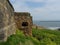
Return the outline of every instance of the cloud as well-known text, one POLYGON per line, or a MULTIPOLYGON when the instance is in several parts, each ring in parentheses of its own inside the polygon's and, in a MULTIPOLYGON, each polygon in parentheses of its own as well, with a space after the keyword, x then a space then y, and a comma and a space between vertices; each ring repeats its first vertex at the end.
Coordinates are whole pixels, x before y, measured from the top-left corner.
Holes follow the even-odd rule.
POLYGON ((11 0, 10 0, 13 5, 16 12, 29 12, 29 9, 26 5, 24 0, 15 0, 13 4, 11 0))
POLYGON ((17 12, 25 12, 26 11, 26 12, 30 12, 32 14, 34 20, 60 20, 60 0, 15 0, 15 1, 11 0, 11 2, 14 2, 14 3, 12 3, 15 9, 15 11, 17 11, 17 12), (38 5, 39 3, 40 5, 38 5), (43 6, 41 6, 42 4, 43 6), (43 4, 44 3, 44 5, 43 4), (34 5, 34 4, 36 4, 34 5), (28 2, 28 3, 27 2, 28 2), (29 3, 30 3, 30 4, 29 3), (38 5, 38 6, 37 6, 38 5))
POLYGON ((27 0, 25 1, 34 2, 43 2, 47 0, 27 0))

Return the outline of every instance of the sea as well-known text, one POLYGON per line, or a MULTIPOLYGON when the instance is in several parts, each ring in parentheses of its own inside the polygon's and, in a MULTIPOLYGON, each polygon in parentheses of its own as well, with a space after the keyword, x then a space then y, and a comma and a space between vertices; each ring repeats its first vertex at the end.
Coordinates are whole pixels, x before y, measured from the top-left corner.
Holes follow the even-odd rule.
POLYGON ((48 29, 54 29, 52 30, 56 29, 60 29, 60 21, 33 21, 33 25, 34 23, 35 25, 44 27, 48 29))

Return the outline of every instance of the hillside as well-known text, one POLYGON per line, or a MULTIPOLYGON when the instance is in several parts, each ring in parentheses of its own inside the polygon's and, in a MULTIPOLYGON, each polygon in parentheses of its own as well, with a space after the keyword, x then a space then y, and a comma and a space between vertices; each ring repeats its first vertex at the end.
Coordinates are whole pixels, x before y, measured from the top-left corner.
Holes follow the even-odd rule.
POLYGON ((32 32, 33 36, 32 37, 28 36, 24 36, 24 35, 21 31, 17 30, 15 35, 10 36, 7 41, 8 42, 3 43, 2 41, 0 44, 1 45, 60 45, 60 31, 55 31, 44 29, 39 30, 41 29, 33 29, 32 32))
POLYGON ((33 29, 33 36, 39 40, 40 44, 41 45, 60 45, 60 31, 55 31, 57 30, 54 31, 52 30, 42 29, 41 30, 37 29, 39 30, 33 29))

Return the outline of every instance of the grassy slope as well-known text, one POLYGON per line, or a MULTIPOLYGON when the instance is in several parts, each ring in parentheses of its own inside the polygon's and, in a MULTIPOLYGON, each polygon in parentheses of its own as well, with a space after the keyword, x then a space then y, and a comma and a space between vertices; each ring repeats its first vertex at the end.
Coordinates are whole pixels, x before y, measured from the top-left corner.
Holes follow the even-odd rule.
POLYGON ((26 36, 24 36, 24 35, 21 31, 17 30, 16 33, 16 35, 13 35, 8 38, 7 42, 3 43, 0 43, 0 45, 60 45, 60 31, 55 31, 44 29, 38 30, 40 29, 35 30, 37 29, 33 29, 32 32, 33 36, 32 37, 26 36))
POLYGON ((33 36, 37 38, 40 42, 41 45, 60 45, 60 31, 56 31, 44 29, 40 30, 33 29, 33 36))
POLYGON ((19 30, 17 30, 15 35, 10 36, 7 41, 8 42, 2 43, 4 42, 0 43, 0 45, 39 45, 39 41, 35 38, 34 37, 26 36, 19 30))

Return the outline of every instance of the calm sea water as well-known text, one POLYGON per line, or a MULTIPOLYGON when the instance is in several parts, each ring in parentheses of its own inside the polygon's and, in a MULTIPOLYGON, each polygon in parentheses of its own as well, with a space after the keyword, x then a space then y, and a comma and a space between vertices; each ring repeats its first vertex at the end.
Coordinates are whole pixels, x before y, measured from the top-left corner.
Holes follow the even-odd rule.
POLYGON ((54 29, 60 28, 60 21, 33 21, 33 23, 39 26, 42 26, 47 28, 54 29))

